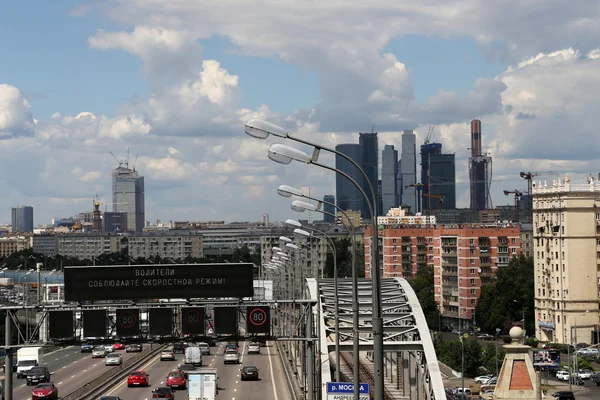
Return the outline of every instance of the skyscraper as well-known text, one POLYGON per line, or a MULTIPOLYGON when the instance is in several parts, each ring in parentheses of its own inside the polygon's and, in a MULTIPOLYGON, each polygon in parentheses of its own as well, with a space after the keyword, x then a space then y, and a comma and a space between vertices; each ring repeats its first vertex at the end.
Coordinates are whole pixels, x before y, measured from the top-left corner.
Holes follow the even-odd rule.
POLYGON ((471 121, 471 156, 469 160, 470 194, 470 208, 473 210, 482 210, 492 208, 490 192, 491 180, 492 162, 492 158, 482 152, 482 144, 481 121, 476 119, 471 121))
POLYGON ((382 171, 381 175, 382 189, 382 209, 380 213, 381 215, 385 215, 390 209, 398 206, 398 152, 393 145, 385 145, 382 154, 382 171))
MULTIPOLYGON (((368 177, 377 198, 378 198, 378 140, 376 131, 369 133, 359 133, 359 143, 362 147, 363 154, 362 163, 363 169, 368 177)), ((363 201, 362 218, 371 218, 367 203, 363 201)), ((363 179, 363 189, 368 196, 371 196, 371 191, 367 181, 363 179)), ((378 207, 378 202, 372 206, 378 207)))
POLYGON ((12 207, 11 212, 12 232, 19 233, 33 232, 33 207, 23 205, 21 206, 12 207))
MULTIPOLYGON (((337 206, 344 211, 348 210, 359 211, 363 212, 363 197, 359 189, 345 177, 340 174, 336 174, 336 196, 337 206)), ((336 155, 336 160, 335 162, 336 168, 346 173, 359 185, 363 188, 363 177, 356 167, 339 155, 336 155)), ((359 144, 341 144, 336 146, 336 151, 343 153, 350 158, 360 166, 363 162, 363 147, 359 144)))
POLYGON ((324 221, 328 223, 335 223, 335 219, 336 211, 335 207, 333 206, 335 203, 335 196, 333 195, 325 195, 323 198, 323 202, 325 203, 323 206, 324 211, 328 214, 324 214, 324 221), (331 203, 332 205, 327 204, 327 203, 331 203), (329 214, 333 214, 331 215, 327 215, 329 214))
POLYGON ((442 154, 442 143, 427 143, 421 146, 421 181, 422 185, 421 200, 421 206, 422 210, 447 209, 452 209, 456 208, 455 166, 455 158, 454 154, 442 154))
POLYGON ((409 186, 417 184, 416 177, 416 136, 412 130, 404 130, 402 137, 402 150, 401 157, 402 183, 403 187, 402 202, 402 206, 409 206, 412 213, 419 212, 416 186, 409 186))
POLYGON ((120 164, 118 168, 114 169, 112 173, 113 205, 113 212, 123 212, 127 213, 127 231, 141 232, 145 225, 145 210, 144 187, 144 177, 139 176, 135 168, 131 169, 126 165, 120 164))
POLYGON ((402 202, 403 191, 402 172, 402 168, 401 163, 402 165, 401 159, 398 159, 397 166, 397 205, 400 206, 402 202))

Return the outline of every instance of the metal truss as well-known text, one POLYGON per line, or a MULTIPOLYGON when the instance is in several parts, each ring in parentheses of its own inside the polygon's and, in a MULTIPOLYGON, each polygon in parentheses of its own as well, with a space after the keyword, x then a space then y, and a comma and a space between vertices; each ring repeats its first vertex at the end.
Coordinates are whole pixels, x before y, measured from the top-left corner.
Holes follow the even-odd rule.
MULTIPOLYGON (((384 322, 384 350, 389 357, 393 353, 400 353, 403 358, 402 373, 407 379, 403 379, 407 398, 413 398, 415 388, 426 400, 439 400, 446 399, 443 382, 429 329, 418 298, 409 283, 404 278, 383 278, 382 283, 382 310, 384 322), (413 382, 418 382, 416 388, 410 387, 410 374, 414 375, 413 382)), ((353 341, 352 303, 352 279, 338 279, 337 305, 333 279, 321 279, 318 284, 318 293, 311 293, 311 298, 319 297, 320 301, 321 329, 322 334, 320 346, 322 354, 332 354, 335 350, 335 308, 338 307, 340 344, 340 352, 351 352, 353 341)), ((358 281, 359 303, 359 346, 361 351, 373 352, 372 327, 372 280, 363 278, 358 281)), ((329 370, 329 357, 324 357, 323 368, 329 370)), ((317 285, 307 283, 308 288, 315 291, 317 285)))

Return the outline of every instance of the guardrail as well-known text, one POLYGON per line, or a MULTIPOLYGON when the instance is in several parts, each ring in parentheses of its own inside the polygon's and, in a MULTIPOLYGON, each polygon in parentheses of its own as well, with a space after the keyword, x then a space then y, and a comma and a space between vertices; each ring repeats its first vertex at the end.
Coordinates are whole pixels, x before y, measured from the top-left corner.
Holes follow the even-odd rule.
MULTIPOLYGON (((374 387, 374 376, 372 372, 361 362, 359 362, 359 371, 360 381, 364 383, 369 383, 371 387, 374 387)), ((349 369, 353 372, 354 371, 353 358, 353 353, 351 352, 346 353, 341 351, 340 355, 343 360, 347 365, 349 369)), ((395 398, 389 390, 384 386, 384 400, 394 400, 395 398)), ((371 400, 375 399, 374 398, 374 394, 370 395, 371 400)))
POLYGON ((145 350, 129 359, 119 366, 115 366, 100 376, 82 386, 82 387, 72 392, 65 396, 61 397, 61 400, 83 400, 89 398, 95 398, 99 390, 113 384, 115 380, 121 379, 125 375, 129 374, 132 368, 148 360, 160 352, 166 345, 155 345, 155 348, 151 343, 145 350))
POLYGON ((303 400, 303 394, 298 381, 296 378, 296 374, 292 371, 290 371, 291 367, 288 362, 285 356, 285 350, 280 342, 275 341, 278 357, 282 366, 284 380, 286 381, 286 386, 291 400, 303 400))

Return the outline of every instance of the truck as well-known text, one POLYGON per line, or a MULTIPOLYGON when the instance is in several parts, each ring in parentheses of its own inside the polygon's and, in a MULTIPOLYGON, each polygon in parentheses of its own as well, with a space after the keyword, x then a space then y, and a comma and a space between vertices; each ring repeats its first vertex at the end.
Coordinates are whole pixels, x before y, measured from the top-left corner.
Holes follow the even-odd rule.
POLYGON ((192 364, 196 366, 201 366, 202 364, 202 353, 200 348, 196 346, 190 346, 185 349, 184 362, 187 364, 192 364))
POLYGON ((188 400, 215 400, 218 393, 217 374, 217 369, 204 368, 188 372, 188 400))
POLYGON ((0 286, 14 286, 14 280, 11 278, 0 278, 0 286))
POLYGON ((16 361, 17 369, 17 378, 20 379, 26 376, 28 371, 35 366, 39 366, 43 365, 43 347, 24 347, 17 350, 17 363, 16 361))

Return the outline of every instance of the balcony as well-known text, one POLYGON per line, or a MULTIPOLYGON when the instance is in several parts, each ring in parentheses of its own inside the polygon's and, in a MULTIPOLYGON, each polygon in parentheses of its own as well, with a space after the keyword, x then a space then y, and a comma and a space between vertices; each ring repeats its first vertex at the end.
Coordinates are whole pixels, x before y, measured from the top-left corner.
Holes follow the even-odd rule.
POLYGON ((454 277, 458 277, 458 270, 456 269, 443 269, 442 274, 443 276, 454 277))
POLYGON ((402 237, 402 244, 404 245, 408 244, 409 246, 411 243, 411 238, 409 237, 402 237))
POLYGON ((427 246, 418 246, 417 249, 417 254, 426 254, 427 252, 427 246))
POLYGON ((401 249, 402 253, 409 253, 409 255, 412 251, 412 250, 411 246, 402 246, 401 249))
POLYGON ((479 274, 480 277, 491 277, 491 272, 490 268, 481 268, 481 272, 479 274))

